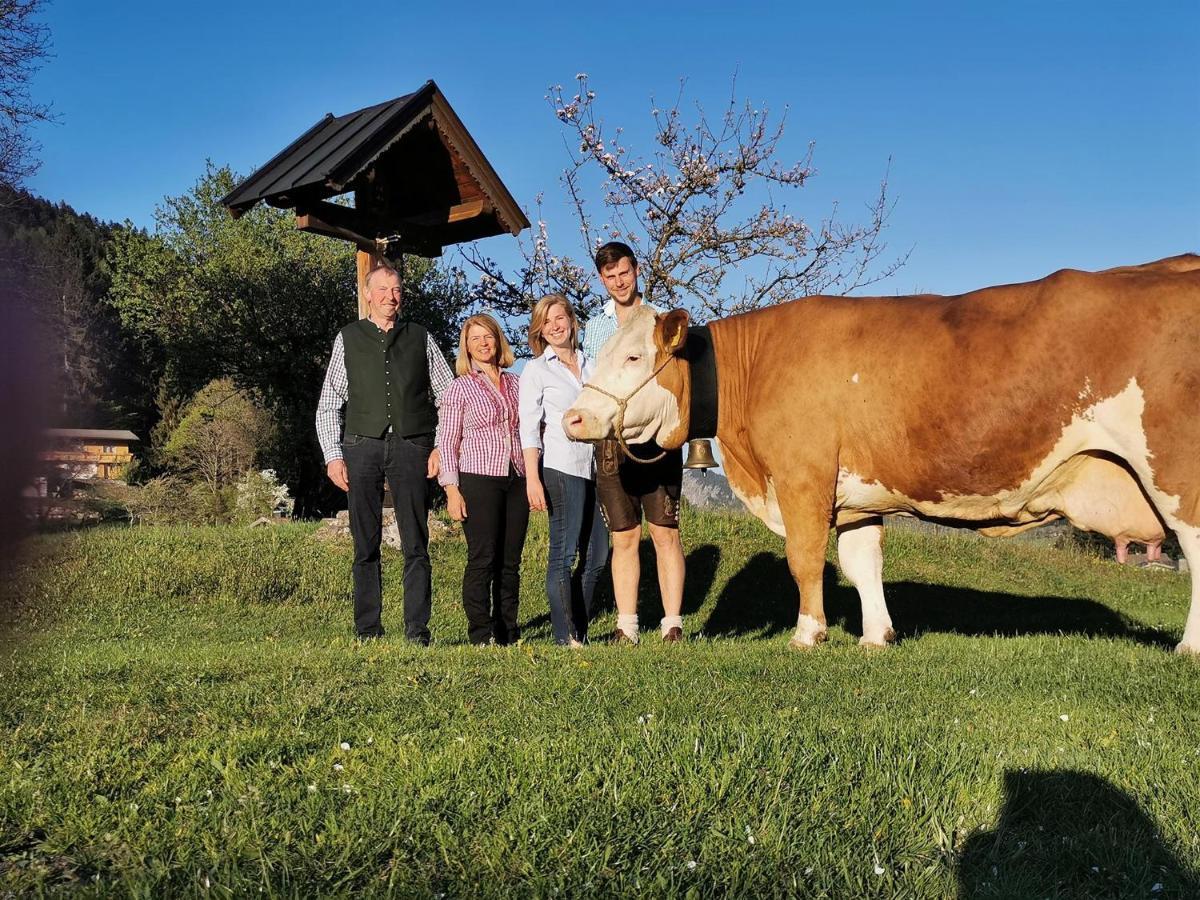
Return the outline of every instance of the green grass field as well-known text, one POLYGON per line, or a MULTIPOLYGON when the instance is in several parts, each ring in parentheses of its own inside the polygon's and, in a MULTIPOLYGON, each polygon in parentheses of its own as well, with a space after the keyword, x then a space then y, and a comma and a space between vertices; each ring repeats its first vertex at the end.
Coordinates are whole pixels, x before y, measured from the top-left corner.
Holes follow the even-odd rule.
MULTIPOLYGON (((1200 897, 1200 662, 1172 654, 1187 609, 1187 577, 1120 567, 1077 551, 897 531, 889 534, 885 578, 900 642, 886 652, 859 649, 857 596, 828 569, 829 644, 808 653, 786 648, 798 605, 777 538, 748 518, 689 512, 683 524, 689 563, 684 646, 660 643, 655 589, 642 597, 643 645, 565 650, 552 646, 542 583, 546 549, 544 524, 536 521, 527 548, 522 610, 527 640, 515 648, 467 647, 458 589, 465 549, 453 539, 434 544, 434 648, 419 650, 403 643, 398 554, 385 555, 385 639, 360 646, 350 639, 349 547, 318 544, 305 524, 261 530, 104 527, 31 541, 0 663, 0 897, 72 892, 122 896, 288 896, 1013 897, 1200 897)), ((593 634, 611 632, 615 616, 607 608, 593 634)))

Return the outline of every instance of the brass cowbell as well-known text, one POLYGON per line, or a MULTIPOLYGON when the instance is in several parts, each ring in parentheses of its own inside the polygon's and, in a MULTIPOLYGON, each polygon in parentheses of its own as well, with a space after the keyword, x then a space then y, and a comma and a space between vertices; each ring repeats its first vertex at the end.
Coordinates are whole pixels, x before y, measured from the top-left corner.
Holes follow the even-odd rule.
POLYGON ((718 465, 714 458, 711 445, 708 439, 693 439, 688 441, 688 450, 686 462, 682 465, 685 469, 707 469, 714 468, 718 465))

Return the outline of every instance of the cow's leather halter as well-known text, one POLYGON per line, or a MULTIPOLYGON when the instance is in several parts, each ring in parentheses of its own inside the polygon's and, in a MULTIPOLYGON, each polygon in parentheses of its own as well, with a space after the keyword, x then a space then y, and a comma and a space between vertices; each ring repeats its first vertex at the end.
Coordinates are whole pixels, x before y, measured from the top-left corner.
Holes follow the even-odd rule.
POLYGON ((664 450, 659 454, 651 458, 641 458, 633 454, 623 437, 623 421, 628 401, 655 378, 675 356, 669 352, 663 362, 646 378, 625 397, 619 397, 593 384, 589 383, 583 385, 584 390, 591 389, 615 401, 617 405, 617 412, 614 425, 614 431, 618 444, 629 459, 640 464, 648 464, 656 462, 664 458, 668 451, 664 450))

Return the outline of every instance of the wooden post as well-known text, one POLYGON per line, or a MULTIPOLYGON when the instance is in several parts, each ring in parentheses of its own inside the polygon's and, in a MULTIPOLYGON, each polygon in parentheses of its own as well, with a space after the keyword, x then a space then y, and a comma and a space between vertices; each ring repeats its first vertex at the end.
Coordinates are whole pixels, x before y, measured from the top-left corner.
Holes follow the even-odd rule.
POLYGON ((365 279, 368 273, 382 261, 380 255, 359 249, 356 254, 357 266, 358 301, 358 313, 360 319, 368 317, 368 309, 365 286, 365 279))

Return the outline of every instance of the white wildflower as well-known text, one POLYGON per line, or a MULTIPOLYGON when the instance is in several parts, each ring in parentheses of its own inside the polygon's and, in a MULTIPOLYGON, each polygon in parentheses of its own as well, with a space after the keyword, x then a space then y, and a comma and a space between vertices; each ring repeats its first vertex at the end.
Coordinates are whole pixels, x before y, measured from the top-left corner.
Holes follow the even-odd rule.
POLYGON ((875 863, 873 871, 876 876, 881 876, 885 874, 886 870, 878 863, 879 862, 875 863))
POLYGON ((349 742, 340 742, 340 749, 343 751, 348 751, 352 748, 349 742))
POLYGON ((697 867, 698 863, 694 860, 689 860, 686 864, 687 869, 690 871, 694 871, 697 867))
POLYGON ((336 772, 340 772, 344 770, 344 766, 338 762, 333 765, 333 770, 336 772))
POLYGON ((311 794, 317 792, 317 784, 309 784, 307 787, 307 792, 311 794))
POLYGON ((1069 721, 1069 715, 1067 714, 1063 714, 1059 716, 1059 717, 1061 721, 1065 722, 1069 721))

